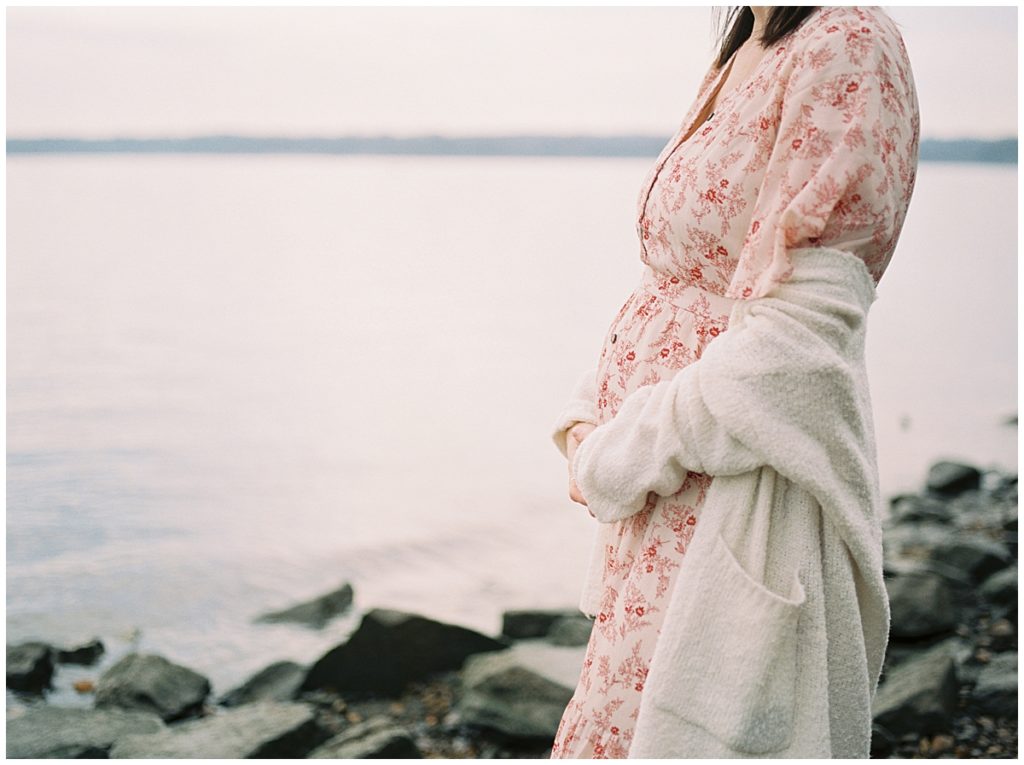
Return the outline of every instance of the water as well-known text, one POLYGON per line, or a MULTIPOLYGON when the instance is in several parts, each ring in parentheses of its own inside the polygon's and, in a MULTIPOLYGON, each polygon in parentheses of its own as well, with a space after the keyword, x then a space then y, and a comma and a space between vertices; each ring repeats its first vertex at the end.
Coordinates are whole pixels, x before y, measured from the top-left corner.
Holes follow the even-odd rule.
MULTIPOLYGON (((116 656, 130 647, 160 653, 208 675, 219 694, 277 658, 310 661, 348 635, 363 608, 399 607, 496 634, 505 608, 575 606, 595 522, 566 496, 564 463, 547 432, 579 372, 595 361, 605 329, 640 274, 633 220, 635 197, 650 161, 623 159, 163 155, 8 157, 7 642, 34 637, 61 642, 101 636, 116 656), (357 610, 318 633, 294 626, 251 624, 257 613, 322 593, 346 580, 354 583, 357 610)), ((917 489, 931 460, 946 456, 1016 470, 1016 430, 1000 422, 1016 410, 1016 167, 925 164, 899 249, 872 309, 868 348, 884 492, 917 489)), ((64 690, 61 703, 88 704, 64 690)))

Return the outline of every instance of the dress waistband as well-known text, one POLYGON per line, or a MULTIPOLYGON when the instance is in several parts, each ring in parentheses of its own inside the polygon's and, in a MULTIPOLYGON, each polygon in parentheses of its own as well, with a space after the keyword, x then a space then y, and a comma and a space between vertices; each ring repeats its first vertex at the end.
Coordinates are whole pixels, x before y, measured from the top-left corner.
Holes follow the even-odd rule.
POLYGON ((645 265, 640 282, 640 287, 650 294, 654 295, 679 308, 687 307, 700 297, 706 298, 712 311, 728 314, 736 302, 735 298, 726 297, 710 291, 698 285, 687 282, 673 274, 657 271, 645 265))

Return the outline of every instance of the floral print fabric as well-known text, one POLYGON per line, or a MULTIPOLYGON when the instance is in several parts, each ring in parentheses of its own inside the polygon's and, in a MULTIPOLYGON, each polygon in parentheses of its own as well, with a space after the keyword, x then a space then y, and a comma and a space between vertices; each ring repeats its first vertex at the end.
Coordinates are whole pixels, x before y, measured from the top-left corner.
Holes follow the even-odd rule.
MULTIPOLYGON (((598 425, 611 420, 631 392, 669 377, 700 358, 704 348, 726 329, 733 302, 762 296, 792 275, 787 249, 815 245, 841 248, 860 257, 877 284, 891 260, 914 187, 919 138, 917 98, 906 50, 893 20, 876 6, 819 8, 790 36, 770 47, 750 77, 717 96, 713 115, 702 126, 693 124, 729 69, 710 68, 686 117, 645 178, 638 200, 637 227, 644 274, 609 326, 596 371, 598 425)), ((649 495, 645 510, 621 521, 599 526, 598 535, 602 548, 599 596, 584 609, 596 616, 578 685, 563 715, 551 752, 551 758, 627 758, 645 681, 677 569, 700 520, 700 509, 713 477, 692 472, 672 496, 649 495)))

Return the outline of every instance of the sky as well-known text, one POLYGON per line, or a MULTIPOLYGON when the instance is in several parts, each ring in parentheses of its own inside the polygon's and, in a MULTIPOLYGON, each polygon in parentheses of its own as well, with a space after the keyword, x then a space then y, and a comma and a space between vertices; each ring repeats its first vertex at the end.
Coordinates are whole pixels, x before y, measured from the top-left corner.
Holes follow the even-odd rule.
MULTIPOLYGON (((54 7, 7 6, 6 13, 6 137, 142 137, 220 134, 297 136, 366 134, 453 135, 671 133, 688 109, 716 45, 711 6, 663 7, 158 7, 154 6, 54 7)), ((900 24, 918 88, 924 138, 1004 137, 1017 135, 1017 7, 881 6, 900 24)))

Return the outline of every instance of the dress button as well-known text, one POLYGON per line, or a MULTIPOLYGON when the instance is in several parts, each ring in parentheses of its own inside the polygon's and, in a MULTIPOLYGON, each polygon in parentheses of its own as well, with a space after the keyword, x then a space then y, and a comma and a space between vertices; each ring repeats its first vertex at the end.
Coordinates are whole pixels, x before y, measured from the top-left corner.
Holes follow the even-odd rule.
POLYGON ((617 338, 617 334, 615 333, 613 333, 611 337, 611 342, 614 343, 616 342, 617 338))

